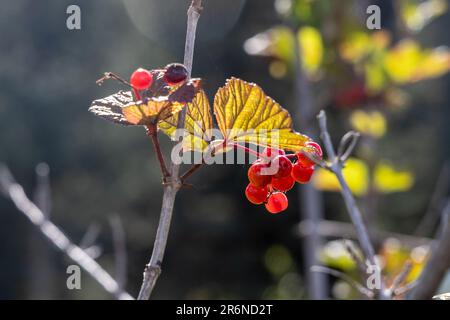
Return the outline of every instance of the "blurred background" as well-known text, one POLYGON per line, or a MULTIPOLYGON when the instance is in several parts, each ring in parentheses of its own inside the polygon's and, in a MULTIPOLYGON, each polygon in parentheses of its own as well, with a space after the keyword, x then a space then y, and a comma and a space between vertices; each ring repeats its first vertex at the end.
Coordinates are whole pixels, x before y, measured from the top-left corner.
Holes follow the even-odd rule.
MULTIPOLYGON (((294 116, 296 129, 318 140, 315 116, 321 108, 327 111, 331 135, 337 144, 344 133, 352 129, 362 132, 362 138, 345 170, 345 175, 371 229, 371 234, 388 280, 396 276, 407 259, 414 264, 406 282, 416 279, 426 259, 430 238, 434 237, 442 210, 449 197, 449 71, 450 65, 448 0, 355 1, 301 0, 205 0, 196 41, 193 75, 204 79, 204 88, 212 102, 216 89, 232 76, 257 83, 294 116), (381 7, 381 30, 368 30, 366 9, 371 3, 381 7)), ((0 162, 6 164, 31 198, 38 196, 36 168, 44 175, 48 163, 52 199, 50 217, 76 243, 83 242, 102 265, 114 275, 115 267, 113 234, 110 221, 119 217, 124 229, 127 252, 127 290, 136 297, 142 280, 142 271, 150 256, 158 222, 162 191, 157 161, 143 129, 117 126, 97 118, 87 111, 91 101, 124 88, 113 80, 99 87, 95 82, 107 70, 127 78, 136 67, 157 68, 183 60, 187 0, 149 0, 43 1, 17 0, 2 4, 0 15, 0 162), (81 30, 68 30, 66 9, 73 3, 81 8, 81 30)), ((338 277, 310 272, 310 265, 321 264, 343 272, 357 280, 356 266, 340 240, 354 237, 336 181, 324 171, 316 171, 313 183, 289 192, 289 210, 275 216, 268 214, 263 207, 251 205, 245 198, 244 192, 247 182, 245 165, 218 165, 202 167, 191 179, 195 189, 181 191, 178 195, 162 273, 152 296, 156 299, 259 299, 356 298, 358 293, 338 277), (312 218, 315 229, 299 222, 312 218)), ((66 267, 73 263, 53 247, 5 197, 0 197, 0 299, 108 299, 113 298, 83 271, 81 290, 68 290, 66 286, 66 267)), ((441 291, 450 291, 450 278, 441 285, 441 291)), ((170 140, 162 136, 164 150, 170 151, 170 140)))

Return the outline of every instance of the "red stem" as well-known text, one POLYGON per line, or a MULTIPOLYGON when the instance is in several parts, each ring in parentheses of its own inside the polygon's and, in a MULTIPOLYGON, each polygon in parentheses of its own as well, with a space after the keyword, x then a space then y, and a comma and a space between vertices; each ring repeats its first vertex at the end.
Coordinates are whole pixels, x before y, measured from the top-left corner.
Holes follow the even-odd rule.
POLYGON ((139 91, 137 89, 133 88, 133 91, 135 96, 135 100, 137 101, 141 100, 141 97, 139 91))
POLYGON ((146 126, 147 130, 147 134, 150 138, 152 142, 154 148, 158 159, 163 177, 164 183, 166 180, 166 178, 170 177, 170 174, 166 166, 163 154, 162 153, 159 142, 157 136, 157 130, 155 125, 148 125, 149 126, 146 126))
POLYGON ((228 145, 232 146, 238 149, 240 149, 244 151, 257 157, 258 158, 260 158, 265 157, 256 151, 241 145, 237 143, 228 143, 228 145))

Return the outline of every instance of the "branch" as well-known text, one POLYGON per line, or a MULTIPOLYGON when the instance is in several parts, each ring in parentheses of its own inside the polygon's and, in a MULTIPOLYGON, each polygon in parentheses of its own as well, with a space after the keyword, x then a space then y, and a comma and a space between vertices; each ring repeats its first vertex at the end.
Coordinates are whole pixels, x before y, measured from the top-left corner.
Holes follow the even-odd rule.
POLYGON ((320 266, 312 266, 310 271, 315 272, 326 273, 338 278, 346 282, 360 293, 368 298, 372 299, 373 297, 373 293, 358 282, 352 279, 351 277, 344 273, 340 271, 331 268, 320 266))
MULTIPOLYGON (((159 223, 151 257, 149 262, 144 270, 143 281, 138 297, 139 300, 148 300, 152 292, 158 278, 161 272, 161 266, 163 259, 168 237, 172 216, 176 194, 182 185, 179 175, 179 165, 172 163, 172 167, 171 174, 168 180, 164 185, 164 191, 159 223)), ((202 7, 202 0, 192 0, 191 4, 187 12, 187 29, 185 45, 184 65, 187 68, 189 77, 191 76, 192 69, 196 30, 202 7)), ((186 113, 187 108, 183 108, 179 115, 177 126, 178 129, 184 129, 186 113)))
MULTIPOLYGON (((343 163, 336 154, 327 127, 327 121, 325 112, 322 110, 317 117, 321 133, 321 139, 323 140, 325 148, 329 158, 330 164, 327 168, 329 170, 335 175, 338 180, 341 187, 341 192, 348 212, 356 231, 356 235, 366 260, 373 266, 379 266, 375 258, 375 252, 370 240, 367 228, 363 220, 362 215, 359 209, 347 183, 344 178, 342 173, 343 163)), ((383 281, 380 281, 381 285, 379 292, 379 298, 385 298, 384 285, 383 281)))
MULTIPOLYGON (((307 184, 301 187, 299 191, 299 200, 301 212, 300 220, 309 223, 311 231, 302 243, 304 258, 307 293, 310 298, 319 300, 327 298, 328 280, 323 274, 311 272, 311 267, 319 263, 317 257, 317 253, 323 244, 320 236, 317 231, 317 225, 323 218, 324 211, 320 192, 311 185, 307 184)), ((294 41, 294 54, 295 90, 296 112, 295 116, 303 132, 307 135, 313 136, 311 120, 314 114, 315 105, 312 92, 312 88, 310 80, 303 67, 303 53, 300 41, 294 41)), ((293 38, 297 39, 298 23, 287 22, 293 34, 293 38)))
POLYGON ((60 250, 92 276, 104 289, 118 299, 129 300, 134 299, 131 295, 121 289, 117 282, 113 279, 109 273, 105 270, 81 248, 73 243, 63 232, 63 231, 50 221, 46 216, 26 195, 21 185, 16 183, 11 173, 5 165, 0 164, 0 191, 15 204, 15 205, 30 221, 36 227, 60 250))
MULTIPOLYGON (((356 238, 356 234, 355 229, 352 224, 339 221, 323 220, 318 224, 317 231, 321 236, 329 238, 349 238, 353 239, 356 238)), ((374 235, 374 240, 378 243, 382 243, 385 238, 394 238, 399 240, 404 245, 409 248, 413 248, 418 246, 430 244, 431 238, 412 236, 400 233, 379 230, 374 235)), ((297 228, 299 237, 308 235, 310 231, 309 224, 301 221, 297 228)))
POLYGON ((450 265, 450 201, 449 201, 443 212, 442 219, 442 225, 439 239, 434 243, 429 260, 422 272, 417 285, 408 298, 414 300, 431 299, 438 288, 450 265))
POLYGON ((402 269, 396 277, 395 277, 391 286, 387 291, 387 294, 392 297, 395 296, 402 284, 406 279, 408 275, 409 275, 412 268, 412 262, 408 260, 409 261, 406 261, 402 269))

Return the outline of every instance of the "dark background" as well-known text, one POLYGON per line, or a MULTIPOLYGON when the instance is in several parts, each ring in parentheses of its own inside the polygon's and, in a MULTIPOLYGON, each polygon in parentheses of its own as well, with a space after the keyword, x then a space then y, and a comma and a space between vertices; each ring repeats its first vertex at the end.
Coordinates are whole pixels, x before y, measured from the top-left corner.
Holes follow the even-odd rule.
MULTIPOLYGON (((117 213, 125 226, 128 253, 128 291, 136 296, 142 279, 143 268, 149 259, 158 221, 162 193, 157 162, 143 129, 119 127, 98 119, 87 111, 91 101, 117 91, 121 86, 111 80, 100 87, 94 83, 106 70, 126 77, 137 67, 158 68, 172 62, 182 62, 184 48, 186 0, 155 1, 109 0, 81 1, 16 1, 1 1, 0 26, 0 162, 5 162, 30 196, 36 183, 35 166, 42 161, 50 166, 53 202, 51 218, 74 242, 79 242, 90 225, 95 224, 102 228, 97 243, 103 248, 99 263, 114 273, 114 254, 108 217, 117 213), (66 7, 77 3, 81 8, 82 30, 69 31, 66 27, 66 7)), ((181 191, 178 196, 162 274, 154 292, 156 299, 237 298, 305 298, 302 263, 301 240, 293 232, 300 215, 295 191, 291 192, 289 210, 277 216, 268 215, 264 208, 249 204, 244 197, 247 167, 243 165, 204 166, 192 179, 196 189, 181 191), (272 270, 281 268, 281 275, 272 270)), ((388 136, 381 144, 381 148, 393 161, 409 168, 416 174, 416 183, 411 191, 385 196, 380 203, 379 223, 386 230, 411 233, 426 208, 439 171, 449 154, 449 75, 408 87, 414 95, 413 103, 402 118, 394 119, 388 136)), ((197 35, 193 75, 204 79, 204 87, 211 100, 216 90, 231 76, 258 83, 270 96, 294 113, 292 78, 276 80, 267 71, 267 59, 247 55, 242 48, 245 40, 279 22, 272 0, 232 1, 206 0, 197 35)), ((87 274, 83 273, 81 290, 67 290, 65 269, 71 262, 47 243, 9 201, 0 197, 0 299, 53 298, 71 299, 110 298, 87 274)), ((448 45, 449 13, 432 23, 420 38, 426 46, 448 45)), ((336 194, 325 194, 326 218, 347 220, 341 198, 336 194)), ((349 128, 329 105, 333 131, 337 138, 349 128)), ((168 151, 171 143, 163 136, 164 149, 168 151)), ((385 19, 390 17, 388 5, 385 19)))

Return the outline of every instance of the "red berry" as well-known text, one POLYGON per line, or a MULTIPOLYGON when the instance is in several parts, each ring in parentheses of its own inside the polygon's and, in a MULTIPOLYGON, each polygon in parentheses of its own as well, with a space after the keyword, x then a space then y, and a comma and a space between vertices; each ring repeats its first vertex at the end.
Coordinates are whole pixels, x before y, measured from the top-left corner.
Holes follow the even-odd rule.
POLYGON ((271 182, 271 176, 266 174, 264 174, 263 169, 268 170, 268 164, 264 163, 260 160, 256 160, 250 167, 248 171, 248 178, 251 184, 258 187, 265 186, 271 182))
POLYGON ((271 164, 272 166, 276 166, 276 173, 273 175, 277 178, 280 178, 285 177, 290 175, 292 168, 292 164, 290 160, 285 156, 284 155, 280 155, 280 156, 275 157, 271 164))
MULTIPOLYGON (((321 148, 316 142, 310 141, 308 142, 307 142, 304 149, 302 150, 304 151, 319 159, 320 160, 322 159, 323 153, 321 148)), ((297 154, 298 160, 304 167, 313 166, 315 163, 311 160, 305 155, 301 152, 297 154)))
POLYGON ((167 65, 165 69, 164 80, 167 84, 172 86, 180 83, 186 80, 188 76, 188 72, 185 66, 181 64, 177 63, 173 63, 168 65, 167 65))
POLYGON ((291 175, 295 180, 296 181, 303 184, 309 182, 310 179, 314 171, 314 166, 304 166, 300 163, 298 163, 293 166, 291 175))
POLYGON ((310 141, 306 143, 306 146, 314 148, 317 151, 315 151, 318 157, 318 158, 322 159, 323 153, 321 148, 319 144, 313 141, 310 141))
POLYGON ((277 190, 280 191, 285 192, 293 188, 295 182, 294 178, 290 175, 285 177, 279 178, 273 177, 271 183, 272 187, 277 190))
POLYGON ((251 203, 256 204, 261 204, 266 201, 268 194, 268 188, 267 186, 259 187, 255 186, 250 183, 249 183, 245 190, 245 194, 247 198, 251 203))
POLYGON ((130 83, 132 87, 138 90, 142 90, 146 89, 151 86, 151 85, 153 81, 153 77, 151 73, 147 70, 142 68, 139 68, 133 72, 130 78, 130 83))
POLYGON ((268 211, 273 214, 276 214, 287 209, 288 205, 288 200, 285 194, 280 192, 275 192, 270 196, 265 206, 268 211))
POLYGON ((274 148, 272 147, 266 147, 262 153, 262 156, 267 158, 272 159, 279 155, 284 155, 285 153, 283 150, 274 148))

